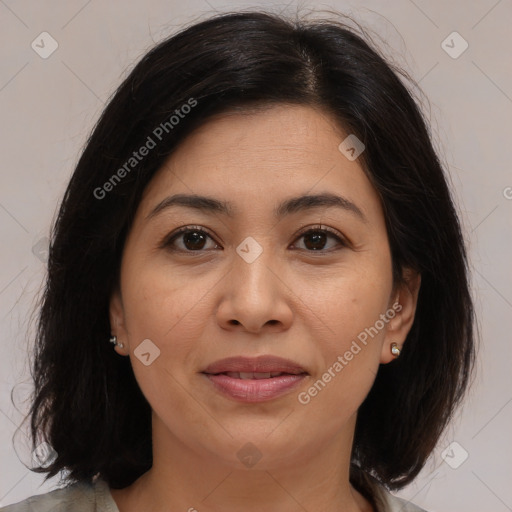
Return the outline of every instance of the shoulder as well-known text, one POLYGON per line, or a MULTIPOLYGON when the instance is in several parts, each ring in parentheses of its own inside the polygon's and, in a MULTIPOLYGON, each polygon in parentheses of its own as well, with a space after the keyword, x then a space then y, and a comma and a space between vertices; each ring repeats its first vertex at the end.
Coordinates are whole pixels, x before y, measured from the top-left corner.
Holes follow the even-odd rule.
POLYGON ((63 488, 56 489, 47 493, 32 496, 18 503, 13 504, 0 508, 0 512, 112 512, 119 512, 112 499, 107 484, 102 480, 99 479, 93 483, 83 482, 79 482, 71 484, 63 488))
POLYGON ((379 484, 375 484, 373 489, 374 497, 377 504, 377 512, 428 512, 412 503, 411 502, 393 495, 383 486, 379 484))
POLYGON ((393 495, 389 491, 380 481, 368 473, 360 470, 354 466, 352 473, 352 484, 371 502, 375 512, 428 512, 423 509, 404 499, 393 495))

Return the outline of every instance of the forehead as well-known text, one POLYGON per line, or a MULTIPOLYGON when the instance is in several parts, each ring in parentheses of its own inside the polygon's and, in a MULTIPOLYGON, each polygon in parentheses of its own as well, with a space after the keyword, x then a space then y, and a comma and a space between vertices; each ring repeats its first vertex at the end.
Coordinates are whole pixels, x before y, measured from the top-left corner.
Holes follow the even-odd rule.
POLYGON ((307 106, 289 105, 276 105, 262 110, 243 112, 225 112, 211 117, 185 139, 155 175, 145 191, 141 205, 142 212, 147 215, 156 204, 172 192, 210 196, 214 195, 231 203, 235 214, 247 209, 258 210, 266 206, 274 210, 278 199, 293 196, 330 192, 338 193, 360 203, 360 209, 370 216, 382 214, 378 196, 357 159, 352 161, 346 158, 338 147, 347 135, 332 116, 322 110, 307 106))

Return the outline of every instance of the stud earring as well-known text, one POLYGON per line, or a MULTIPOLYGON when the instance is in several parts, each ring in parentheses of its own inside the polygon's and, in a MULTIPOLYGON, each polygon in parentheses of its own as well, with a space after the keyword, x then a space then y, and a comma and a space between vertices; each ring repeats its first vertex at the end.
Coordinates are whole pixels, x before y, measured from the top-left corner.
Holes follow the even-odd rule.
POLYGON ((397 344, 398 343, 393 342, 391 345, 391 353, 396 357, 398 357, 400 355, 401 351, 397 344))
POLYGON ((114 346, 118 346, 119 348, 123 348, 124 346, 124 344, 120 343, 117 342, 117 336, 114 335, 110 337, 110 343, 114 344, 114 346))

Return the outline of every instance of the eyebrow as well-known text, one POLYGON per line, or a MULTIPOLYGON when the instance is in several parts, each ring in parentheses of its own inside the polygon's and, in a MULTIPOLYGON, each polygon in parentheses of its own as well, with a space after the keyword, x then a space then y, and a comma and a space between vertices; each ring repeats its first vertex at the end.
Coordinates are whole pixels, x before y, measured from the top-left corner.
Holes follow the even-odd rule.
MULTIPOLYGON (((369 222, 362 211, 351 201, 345 197, 330 193, 323 193, 314 195, 305 195, 291 198, 284 201, 274 209, 274 216, 279 219, 298 212, 322 208, 330 208, 334 207, 342 209, 353 214, 365 223, 369 222)), ((146 217, 147 221, 163 211, 176 206, 184 207, 193 209, 207 213, 215 213, 225 215, 232 218, 236 211, 233 204, 227 201, 222 201, 214 198, 192 194, 176 194, 163 199, 146 217)))

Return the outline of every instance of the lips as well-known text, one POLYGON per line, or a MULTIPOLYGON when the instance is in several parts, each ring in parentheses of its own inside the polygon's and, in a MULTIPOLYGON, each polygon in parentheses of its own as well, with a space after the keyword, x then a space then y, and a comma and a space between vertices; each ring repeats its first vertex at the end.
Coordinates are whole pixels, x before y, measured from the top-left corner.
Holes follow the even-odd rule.
POLYGON ((219 360, 207 366, 202 373, 217 375, 218 374, 226 374, 233 378, 248 379, 259 379, 276 377, 280 374, 287 374, 296 375, 308 373, 301 365, 293 361, 279 357, 266 355, 252 358, 241 356, 231 357, 219 360))
POLYGON ((276 377, 283 375, 290 375, 286 372, 224 372, 223 374, 227 375, 228 377, 241 379, 245 380, 252 379, 266 379, 276 377))
POLYGON ((215 389, 223 395, 235 401, 253 403, 273 400, 291 392, 307 377, 308 373, 301 365, 292 361, 274 356, 262 356, 255 358, 249 358, 240 356, 223 359, 211 364, 202 372, 215 389))

